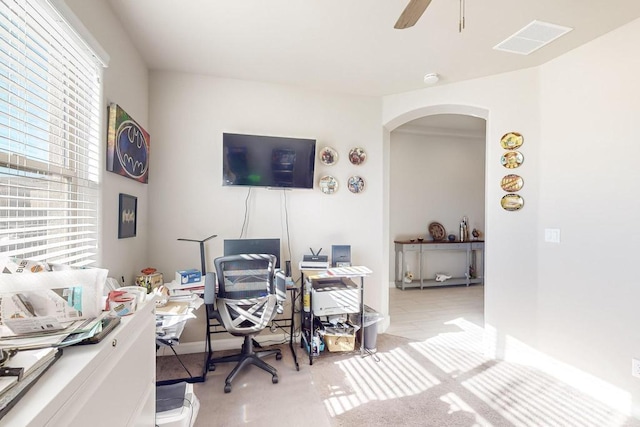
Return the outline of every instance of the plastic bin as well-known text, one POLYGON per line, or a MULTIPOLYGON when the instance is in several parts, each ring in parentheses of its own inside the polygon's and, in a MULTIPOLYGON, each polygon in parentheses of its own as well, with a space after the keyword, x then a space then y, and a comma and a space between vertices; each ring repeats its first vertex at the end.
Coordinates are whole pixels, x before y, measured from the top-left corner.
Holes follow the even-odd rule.
MULTIPOLYGON (((376 351, 377 335, 377 323, 382 320, 384 316, 365 304, 364 317, 364 328, 359 329, 364 331, 360 337, 364 336, 364 348, 371 351, 376 351)), ((353 324, 360 325, 362 320, 360 314, 349 314, 349 319, 353 324)))

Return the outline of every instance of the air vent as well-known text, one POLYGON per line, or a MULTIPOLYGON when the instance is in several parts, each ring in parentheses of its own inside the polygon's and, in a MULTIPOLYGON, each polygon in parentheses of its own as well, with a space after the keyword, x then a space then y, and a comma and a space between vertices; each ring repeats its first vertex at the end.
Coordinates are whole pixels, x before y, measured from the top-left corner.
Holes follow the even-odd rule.
POLYGON ((533 21, 517 32, 500 43, 493 47, 493 49, 519 54, 526 55, 530 54, 535 51, 572 30, 571 28, 553 24, 540 21, 533 21))

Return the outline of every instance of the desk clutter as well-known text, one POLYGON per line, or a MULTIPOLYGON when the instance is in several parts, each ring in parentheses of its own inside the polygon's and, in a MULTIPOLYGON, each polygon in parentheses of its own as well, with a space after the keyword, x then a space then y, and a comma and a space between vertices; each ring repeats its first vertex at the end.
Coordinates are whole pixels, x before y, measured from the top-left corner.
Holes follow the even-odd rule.
POLYGON ((112 291, 107 284, 107 270, 96 268, 75 268, 43 262, 10 258, 0 258, 0 347, 0 418, 5 416, 52 365, 63 356, 63 348, 75 345, 98 343, 120 323, 120 314, 135 312, 135 306, 146 297, 146 291, 128 290, 112 291), (112 304, 105 310, 106 300, 112 304))

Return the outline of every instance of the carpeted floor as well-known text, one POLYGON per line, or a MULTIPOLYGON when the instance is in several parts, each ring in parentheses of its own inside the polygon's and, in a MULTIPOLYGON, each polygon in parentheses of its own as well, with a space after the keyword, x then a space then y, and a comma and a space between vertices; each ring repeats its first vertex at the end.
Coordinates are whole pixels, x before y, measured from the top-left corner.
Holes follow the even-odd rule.
MULTIPOLYGON (((313 426, 461 426, 521 426, 640 427, 640 422, 628 418, 582 393, 546 375, 525 366, 485 359, 478 351, 478 326, 461 322, 458 332, 445 333, 424 341, 413 340, 388 334, 379 334, 376 356, 361 356, 359 352, 337 353, 323 352, 310 367, 305 353, 298 348, 300 371, 295 370, 288 346, 283 346, 283 361, 268 361, 279 370, 280 384, 271 384, 270 375, 252 367, 235 380, 232 393, 223 394, 224 378, 233 364, 222 364, 208 376, 206 383, 196 384, 196 393, 203 404, 195 426, 296 426, 306 424, 303 420, 313 419, 313 426)), ((172 356, 158 358, 158 380, 184 373, 172 356)), ((202 366, 203 354, 182 356, 195 373, 202 366)))
POLYGON ((463 324, 459 333, 442 334, 426 341, 415 341, 387 334, 378 337, 378 362, 371 357, 342 357, 319 358, 313 365, 312 378, 334 426, 432 426, 436 427, 499 426, 640 426, 640 422, 626 417, 575 389, 533 369, 515 364, 486 359, 470 347, 476 347, 474 325, 463 324))

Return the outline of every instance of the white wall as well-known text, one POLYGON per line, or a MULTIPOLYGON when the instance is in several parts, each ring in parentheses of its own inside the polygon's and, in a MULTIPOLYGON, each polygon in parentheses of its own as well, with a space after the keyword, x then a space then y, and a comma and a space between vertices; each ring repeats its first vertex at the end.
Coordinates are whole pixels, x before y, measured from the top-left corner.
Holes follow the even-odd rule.
MULTIPOLYGON (((438 135, 398 131, 391 133, 390 156, 390 214, 389 233, 393 240, 408 240, 420 237, 431 240, 428 230, 428 224, 435 221, 443 225, 448 234, 459 236, 459 223, 464 215, 469 219, 469 231, 476 229, 484 231, 484 190, 485 138, 466 137, 452 132, 438 135)), ((463 277, 466 272, 466 253, 462 251, 445 251, 430 253, 424 264, 423 277, 433 278, 436 272, 446 273, 455 277, 463 277)), ((390 282, 394 282, 395 258, 393 241, 389 241, 390 282)), ((408 271, 418 273, 418 258, 407 252, 408 271)))
MULTIPOLYGON (((150 151, 151 165, 150 174, 154 174, 154 134, 149 127, 148 112, 148 69, 126 34, 125 30, 116 18, 106 0, 95 1, 77 0, 65 0, 69 7, 107 53, 110 57, 109 66, 104 71, 104 93, 103 104, 105 121, 102 155, 106 154, 106 117, 107 105, 111 102, 117 103, 151 134, 151 146, 150 151)), ((110 172, 106 172, 106 161, 103 156, 101 183, 102 197, 100 259, 99 266, 109 270, 109 276, 119 278, 124 277, 127 284, 132 284, 136 274, 140 274, 140 270, 148 266, 147 248, 148 240, 148 186, 138 182, 110 172), (118 240, 118 214, 119 192, 138 197, 137 237, 118 240)))
POLYGON ((540 173, 539 228, 561 228, 561 244, 540 243, 539 250, 539 342, 541 350, 631 392, 636 406, 636 413, 640 413, 640 380, 630 376, 630 359, 640 356, 640 289, 636 267, 640 235, 638 223, 640 180, 636 159, 640 158, 639 120, 640 114, 640 58, 637 54, 637 41, 640 37, 640 21, 636 21, 546 65, 541 68, 541 120, 542 124, 541 153, 545 161, 540 173))
MULTIPOLYGON (((282 259, 291 259, 295 277, 299 277, 297 266, 303 254, 310 254, 309 248, 323 248, 323 254, 330 254, 331 244, 349 244, 352 248, 352 263, 370 266, 374 273, 367 281, 365 301, 374 308, 387 312, 380 300, 380 288, 388 286, 388 267, 383 254, 383 243, 378 236, 382 227, 382 163, 381 108, 379 99, 305 91, 294 87, 167 72, 151 72, 151 121, 155 151, 152 165, 154 173, 150 181, 150 258, 154 266, 167 275, 178 269, 201 266, 198 243, 176 241, 180 238, 202 239, 216 233, 218 237, 206 243, 207 270, 213 270, 213 259, 223 254, 223 241, 227 238, 239 238, 245 216, 245 202, 249 189, 222 186, 222 133, 229 132, 312 138, 317 139, 317 147, 330 146, 336 149, 340 157, 336 166, 324 166, 316 160, 316 189, 282 191, 255 188, 248 201, 249 216, 246 237, 253 238, 277 237, 282 241, 282 259), (339 180, 341 187, 334 195, 325 195, 317 187, 317 178, 329 173, 339 180), (354 173, 365 178, 367 186, 364 192, 356 195, 348 191, 345 184, 348 177, 354 173), (362 146, 369 156, 362 166, 354 166, 346 159, 349 148, 362 146)), ((203 340, 204 334, 198 331, 185 335, 185 340, 203 340)))
POLYGON ((485 319, 492 351, 499 357, 530 363, 572 381, 583 390, 638 416, 640 396, 637 379, 630 376, 630 358, 640 356, 640 334, 635 327, 640 321, 640 291, 635 278, 634 248, 640 237, 637 225, 639 175, 634 162, 640 151, 637 135, 640 104, 638 97, 640 64, 634 41, 640 37, 640 21, 636 21, 539 68, 404 94, 386 97, 383 104, 383 121, 390 130, 436 106, 452 104, 484 108, 488 111, 487 132, 487 243, 486 254, 485 319), (524 210, 517 212, 504 212, 500 207, 500 178, 505 172, 499 163, 501 151, 499 139, 507 130, 523 133, 525 162, 518 170, 526 182, 521 192, 525 200, 524 210), (544 243, 544 228, 561 228, 561 244, 544 243))

